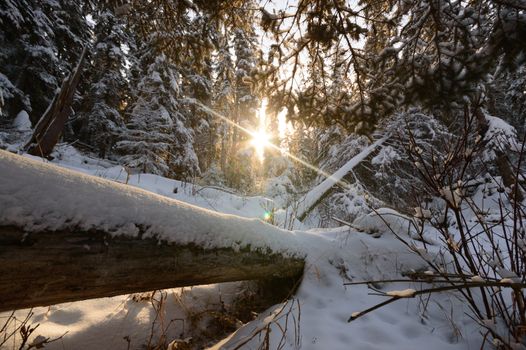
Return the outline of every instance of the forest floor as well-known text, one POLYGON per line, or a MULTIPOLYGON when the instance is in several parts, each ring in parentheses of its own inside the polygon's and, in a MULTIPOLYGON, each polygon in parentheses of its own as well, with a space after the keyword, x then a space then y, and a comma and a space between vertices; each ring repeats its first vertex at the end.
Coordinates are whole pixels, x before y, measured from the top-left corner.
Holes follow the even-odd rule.
MULTIPOLYGON (((400 300, 348 323, 349 316, 385 300, 386 296, 370 295, 373 291, 365 285, 345 285, 350 282, 399 278, 406 272, 426 270, 425 264, 390 232, 379 218, 371 214, 355 222, 361 228, 360 232, 346 227, 323 229, 296 223, 298 248, 307 257, 304 277, 295 294, 253 317, 253 321, 244 324, 238 319, 239 312, 247 312, 254 297, 250 284, 243 282, 181 288, 157 292, 82 301, 32 309, 28 324, 39 326, 28 343, 42 338, 59 339, 44 346, 50 349, 157 349, 171 343, 172 349, 187 349, 211 347, 217 349, 256 349, 260 348, 279 349, 471 349, 480 348, 482 340, 479 328, 469 316, 469 309, 453 292, 400 300), (217 344, 221 337, 228 333, 232 334, 217 344)), ((219 189, 189 184, 149 174, 128 175, 123 168, 112 163, 83 155, 70 146, 63 145, 58 147, 52 164, 87 174, 138 187, 154 193, 217 212, 250 218, 262 218, 270 209, 276 213, 276 221, 285 219, 288 211, 279 209, 281 200, 259 196, 245 197, 219 189)), ((414 283, 377 283, 372 287, 381 292, 423 287, 414 283)), ((403 216, 388 215, 391 226, 400 235, 408 238, 408 225, 403 216)), ((4 345, 4 349, 18 349, 20 335, 15 335, 4 345)), ((18 310, 15 316, 22 321, 30 310, 18 310)), ((8 317, 11 313, 2 313, 0 317, 0 327, 8 317)), ((386 209, 386 214, 397 214, 386 209)), ((434 239, 430 230, 428 239, 434 239)))

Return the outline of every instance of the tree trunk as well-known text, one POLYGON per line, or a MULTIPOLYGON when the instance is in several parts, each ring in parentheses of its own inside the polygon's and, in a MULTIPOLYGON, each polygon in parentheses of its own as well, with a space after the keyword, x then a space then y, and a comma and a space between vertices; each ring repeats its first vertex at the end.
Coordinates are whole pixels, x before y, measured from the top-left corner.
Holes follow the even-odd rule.
POLYGON ((343 180, 356 166, 370 155, 388 139, 391 136, 389 135, 378 140, 364 149, 333 174, 308 192, 300 199, 296 214, 296 218, 301 221, 305 220, 308 214, 325 198, 330 194, 335 186, 342 186, 343 180))
POLYGON ((244 280, 288 280, 297 281, 302 275, 304 264, 302 259, 286 258, 278 254, 264 254, 247 250, 235 251, 229 248, 213 249, 206 250, 194 245, 175 245, 149 238, 114 237, 105 232, 76 230, 68 231, 27 233, 18 228, 10 226, 0 226, 0 312, 16 309, 50 305, 60 303, 168 288, 244 280))
POLYGON ((59 91, 42 117, 37 124, 34 132, 30 140, 26 146, 28 153, 34 155, 42 157, 47 157, 51 154, 63 131, 66 122, 71 112, 71 107, 77 86, 80 80, 81 72, 81 68, 85 58, 86 52, 86 48, 84 48, 77 66, 72 72, 64 81, 59 91))

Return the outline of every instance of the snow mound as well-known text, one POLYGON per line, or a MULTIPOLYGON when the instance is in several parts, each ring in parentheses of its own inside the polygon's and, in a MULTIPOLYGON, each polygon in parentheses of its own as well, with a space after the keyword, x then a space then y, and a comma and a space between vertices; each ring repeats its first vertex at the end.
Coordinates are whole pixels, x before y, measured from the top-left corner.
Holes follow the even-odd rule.
POLYGON ((394 233, 399 234, 411 235, 412 231, 414 231, 412 219, 403 215, 392 209, 386 208, 380 208, 375 212, 360 216, 353 222, 353 226, 362 231, 373 234, 377 236, 393 231, 394 233))
POLYGON ((21 110, 16 117, 13 122, 13 125, 17 130, 22 131, 27 131, 31 130, 31 122, 28 114, 25 110, 21 110))
POLYGON ((314 350, 323 349, 339 350, 354 349, 419 349, 434 350, 479 348, 471 345, 480 345, 475 323, 469 321, 469 307, 451 293, 435 294, 424 309, 419 298, 410 298, 419 290, 426 287, 418 283, 388 283, 375 286, 387 295, 370 295, 371 291, 366 285, 344 285, 351 282, 396 278, 403 271, 420 270, 426 266, 416 255, 407 250, 394 235, 385 235, 380 239, 350 230, 336 229, 317 230, 318 234, 334 239, 338 244, 330 249, 326 248, 323 255, 309 255, 302 282, 296 294, 286 302, 272 307, 259 315, 256 320, 245 325, 228 338, 207 350, 261 349, 261 344, 268 340, 269 349, 310 349, 314 350), (357 316, 366 309, 390 298, 396 296, 403 299, 376 310, 349 323, 349 316, 357 316))

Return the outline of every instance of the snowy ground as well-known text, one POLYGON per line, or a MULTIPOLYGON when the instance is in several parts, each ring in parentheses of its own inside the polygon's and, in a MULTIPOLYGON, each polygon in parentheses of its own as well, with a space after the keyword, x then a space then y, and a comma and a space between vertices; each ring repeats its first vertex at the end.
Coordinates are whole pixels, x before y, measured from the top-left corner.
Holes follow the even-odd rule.
MULTIPOLYGON (((421 269, 426 266, 390 233, 383 231, 380 238, 344 227, 327 230, 296 226, 303 231, 288 232, 260 222, 254 218, 262 218, 265 212, 274 206, 272 199, 260 197, 243 197, 220 190, 195 186, 147 174, 128 175, 123 168, 107 162, 80 155, 72 147, 62 146, 53 163, 61 167, 135 186, 162 196, 193 204, 191 206, 167 200, 163 203, 175 210, 183 210, 192 218, 233 222, 234 227, 250 228, 255 234, 250 237, 244 237, 241 243, 268 246, 276 250, 306 256, 306 269, 304 278, 296 294, 284 304, 277 305, 264 312, 254 321, 245 325, 215 348, 227 349, 257 349, 260 343, 265 341, 268 328, 272 329, 268 336, 271 350, 283 345, 283 349, 471 349, 480 348, 481 338, 479 331, 468 316, 466 306, 452 294, 445 293, 428 298, 404 299, 349 323, 347 321, 353 312, 360 311, 386 298, 368 295, 370 291, 364 286, 345 286, 344 282, 401 277, 402 272, 421 269), (215 215, 212 211, 251 218, 247 220, 231 216, 215 215), (202 212, 193 205, 210 210, 202 212), (269 235, 263 238, 261 231, 269 235)), ((50 349, 140 349, 148 344, 156 313, 149 300, 135 301, 130 295, 50 306, 34 309, 31 324, 41 324, 34 334, 52 338, 64 335, 61 339, 45 346, 50 349)), ((239 283, 224 285, 204 286, 168 291, 162 314, 165 332, 170 339, 195 336, 199 324, 190 316, 201 315, 225 308, 243 288, 239 283)), ((13 194, 4 180, 21 174, 7 173, 11 167, 6 166, 1 172, 4 178, 0 187, 0 217, 2 222, 16 219, 17 211, 6 213, 6 209, 16 201, 16 196, 39 196, 19 189, 13 194)), ((397 284, 385 284, 375 286, 384 291, 421 287, 417 285, 397 284)), ((99 184, 101 191, 118 191, 106 182, 83 177, 83 181, 99 184)), ((361 221, 363 229, 374 227, 382 231, 382 225, 370 217, 361 221)), ((402 219, 397 219, 399 233, 409 239, 402 219)), ((77 181, 73 173, 56 171, 57 176, 77 181)), ((229 240, 208 237, 217 244, 228 244, 229 240)), ((29 172, 35 163, 21 161, 29 172)), ((17 340, 13 339, 5 348, 15 349, 17 340)), ((28 313, 26 309, 16 312, 20 319, 28 313)), ((35 227, 39 218, 33 218, 28 228, 35 227)), ((82 194, 88 202, 92 195, 86 190, 82 194)), ((142 200, 150 200, 146 192, 141 191, 142 200)), ((0 327, 8 314, 0 314, 0 327)), ((26 209, 31 207, 31 199, 26 198, 26 209)), ((43 179, 45 185, 52 185, 54 181, 43 179)), ((18 182, 29 181, 30 174, 27 179, 16 178, 18 182)), ((170 218, 165 225, 174 225, 170 218)), ((163 201, 156 195, 154 201, 163 201)), ((124 187, 117 187, 122 192, 124 187)))

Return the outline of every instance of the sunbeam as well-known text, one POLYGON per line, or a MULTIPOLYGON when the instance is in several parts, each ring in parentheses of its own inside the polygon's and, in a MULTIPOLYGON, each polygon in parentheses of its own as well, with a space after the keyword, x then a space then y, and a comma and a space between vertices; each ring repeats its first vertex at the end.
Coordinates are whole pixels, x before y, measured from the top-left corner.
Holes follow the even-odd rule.
MULTIPOLYGON (((334 181, 334 183, 339 185, 345 189, 350 189, 350 184, 343 180, 338 179, 327 173, 315 166, 299 158, 287 151, 269 141, 266 142, 266 147, 271 148, 277 150, 289 158, 297 162, 321 175, 326 178, 334 181)), ((248 135, 254 139, 256 139, 260 137, 257 132, 248 129, 234 122, 216 111, 196 100, 193 102, 198 105, 205 110, 211 114, 223 120, 229 124, 235 127, 244 132, 248 135)))

